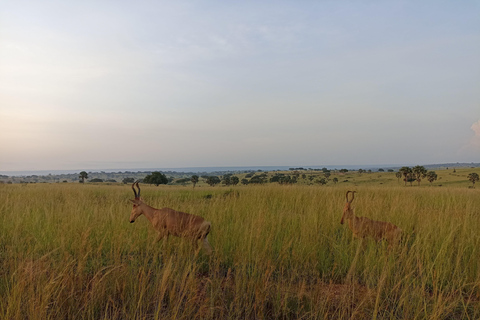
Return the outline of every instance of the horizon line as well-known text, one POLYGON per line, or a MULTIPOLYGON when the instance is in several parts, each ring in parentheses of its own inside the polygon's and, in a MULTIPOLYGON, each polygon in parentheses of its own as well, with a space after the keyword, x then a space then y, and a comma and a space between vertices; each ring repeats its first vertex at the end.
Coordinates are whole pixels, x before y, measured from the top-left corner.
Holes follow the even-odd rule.
MULTIPOLYGON (((92 173, 106 172, 107 173, 133 171, 131 172, 156 171, 192 172, 205 172, 228 171, 251 170, 260 170, 269 168, 274 169, 307 168, 315 169, 320 168, 326 168, 330 170, 335 169, 343 169, 343 168, 352 170, 365 168, 369 169, 376 168, 384 168, 388 169, 406 166, 414 166, 411 164, 379 164, 367 165, 300 165, 296 166, 288 165, 262 165, 240 166, 198 166, 176 167, 126 168, 84 169, 60 169, 20 170, 12 170, 0 171, 0 175, 15 176, 31 175, 68 174, 78 173, 82 171, 86 171, 92 173)), ((470 162, 447 162, 445 163, 439 163, 423 164, 423 166, 441 166, 462 165, 460 166, 471 165, 480 166, 480 163, 470 162)))

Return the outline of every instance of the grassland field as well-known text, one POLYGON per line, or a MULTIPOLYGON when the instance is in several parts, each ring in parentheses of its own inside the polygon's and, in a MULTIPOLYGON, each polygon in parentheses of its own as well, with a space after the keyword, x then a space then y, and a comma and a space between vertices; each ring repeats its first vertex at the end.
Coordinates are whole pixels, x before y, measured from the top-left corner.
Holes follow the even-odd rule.
POLYGON ((390 172, 368 174, 346 173, 337 184, 253 185, 229 187, 221 186, 141 186, 143 200, 155 208, 168 207, 202 216, 213 224, 209 240, 215 251, 211 257, 195 249, 189 240, 172 237, 166 242, 155 243, 155 232, 146 218, 141 217, 132 225, 129 221, 133 192, 129 185, 63 183, 41 184, 0 184, 0 319, 480 319, 480 187, 473 189, 465 176, 472 172, 480 173, 480 168, 436 171, 440 178, 431 184, 425 180, 419 185, 406 186, 390 172), (387 250, 387 244, 355 239, 348 227, 340 224, 346 190, 357 190, 354 204, 356 215, 392 222, 405 231, 400 246, 387 250))

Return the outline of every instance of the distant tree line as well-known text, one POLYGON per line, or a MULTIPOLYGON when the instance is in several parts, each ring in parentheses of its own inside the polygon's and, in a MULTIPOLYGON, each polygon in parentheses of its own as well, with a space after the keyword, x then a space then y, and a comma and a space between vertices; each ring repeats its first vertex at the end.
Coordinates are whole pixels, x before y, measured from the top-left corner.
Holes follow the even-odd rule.
MULTIPOLYGON (((283 185, 292 185, 300 182, 304 184, 315 184, 325 185, 331 183, 335 184, 339 182, 339 178, 338 173, 345 175, 350 172, 348 169, 330 170, 325 167, 319 169, 315 169, 300 167, 292 167, 287 172, 278 170, 269 172, 265 172, 261 170, 251 171, 244 171, 245 175, 244 178, 240 178, 233 172, 226 171, 222 173, 218 172, 206 173, 200 177, 196 174, 188 175, 184 173, 171 172, 171 175, 167 177, 165 172, 156 171, 152 172, 148 171, 108 173, 103 172, 97 173, 82 171, 80 173, 72 174, 48 175, 42 176, 34 175, 22 177, 11 177, 4 175, 0 175, 0 183, 35 183, 62 182, 77 181, 81 183, 89 182, 98 183, 106 182, 115 183, 119 181, 125 184, 130 184, 137 180, 143 183, 158 185, 172 183, 185 185, 191 183, 195 187, 200 182, 200 178, 205 183, 211 186, 222 184, 226 186, 231 186, 253 184, 276 183, 283 185)), ((419 186, 425 179, 431 184, 438 179, 436 172, 432 170, 428 171, 424 166, 417 166, 411 167, 403 166, 395 174, 400 184, 400 179, 402 179, 406 187, 407 183, 411 186, 416 182, 419 186)), ((466 178, 472 183, 472 189, 480 179, 478 173, 469 173, 466 178)), ((359 170, 353 170, 360 174, 371 174, 372 170, 357 169, 359 170)), ((394 169, 388 169, 378 168, 377 172, 394 172, 394 169)), ((349 182, 348 177, 342 181, 349 182)), ((453 172, 457 172, 454 167, 453 172)))

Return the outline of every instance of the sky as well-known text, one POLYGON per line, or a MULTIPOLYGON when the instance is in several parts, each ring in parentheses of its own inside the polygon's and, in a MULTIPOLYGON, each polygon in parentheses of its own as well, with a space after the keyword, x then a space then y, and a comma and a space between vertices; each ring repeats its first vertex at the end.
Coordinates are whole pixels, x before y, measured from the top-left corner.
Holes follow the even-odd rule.
POLYGON ((427 164, 453 162, 480 162, 480 1, 162 1, 39 1, 5 0, 0 3, 0 171, 138 168, 166 168, 232 166, 283 166, 407 164, 427 164))

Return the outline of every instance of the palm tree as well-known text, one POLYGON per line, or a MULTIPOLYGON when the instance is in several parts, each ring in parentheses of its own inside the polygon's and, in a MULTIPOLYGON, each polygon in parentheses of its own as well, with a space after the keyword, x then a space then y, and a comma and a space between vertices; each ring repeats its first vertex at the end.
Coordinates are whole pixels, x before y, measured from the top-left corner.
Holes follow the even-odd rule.
POLYGON ((412 170, 418 183, 418 185, 420 185, 421 179, 426 177, 427 169, 426 171, 425 167, 417 165, 412 170))
POLYGON ((398 171, 400 172, 396 172, 395 176, 397 177, 397 182, 399 182, 399 180, 402 176, 402 172, 398 171))
POLYGON ((436 180, 437 180, 437 175, 435 171, 428 171, 426 175, 428 181, 431 183, 436 180))
POLYGON ((199 181, 199 177, 196 175, 192 175, 191 179, 190 180, 193 184, 193 188, 195 188, 195 186, 198 182, 199 181))
POLYGON ((471 173, 466 177, 473 183, 473 187, 475 187, 475 182, 479 181, 480 179, 479 175, 476 173, 471 173))
POLYGON ((405 185, 406 187, 407 179, 408 181, 407 177, 412 174, 412 169, 409 167, 403 166, 405 167, 400 168, 399 171, 400 172, 401 172, 404 177, 405 185))
POLYGON ((82 181, 81 183, 84 183, 84 180, 87 179, 88 179, 88 175, 86 171, 81 171, 83 172, 80 172, 79 178, 83 180, 82 181))

